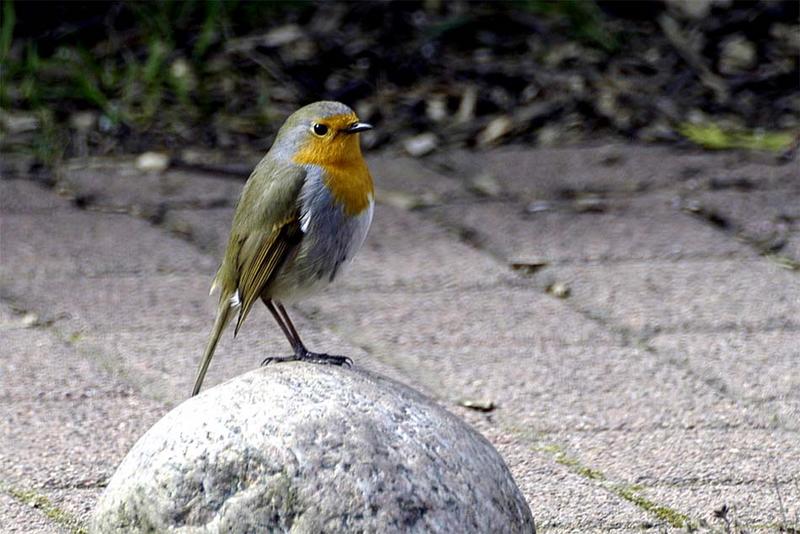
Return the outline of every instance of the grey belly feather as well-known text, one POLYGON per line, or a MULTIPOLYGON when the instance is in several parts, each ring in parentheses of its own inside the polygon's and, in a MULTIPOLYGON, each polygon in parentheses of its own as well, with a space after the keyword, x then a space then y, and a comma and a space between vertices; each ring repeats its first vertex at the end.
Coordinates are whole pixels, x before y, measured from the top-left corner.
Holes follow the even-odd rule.
POLYGON ((371 197, 368 207, 355 217, 346 217, 342 205, 335 203, 331 194, 323 185, 318 171, 310 165, 308 179, 301 193, 301 225, 304 235, 296 253, 288 259, 265 293, 272 298, 285 303, 297 301, 321 289, 332 282, 341 272, 344 266, 351 261, 366 237, 372 218, 374 203, 371 197))

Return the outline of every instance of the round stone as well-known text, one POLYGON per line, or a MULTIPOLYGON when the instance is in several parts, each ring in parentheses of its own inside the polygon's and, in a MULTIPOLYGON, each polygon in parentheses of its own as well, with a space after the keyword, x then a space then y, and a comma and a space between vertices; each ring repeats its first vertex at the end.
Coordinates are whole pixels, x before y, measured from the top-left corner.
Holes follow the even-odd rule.
POLYGON ((414 390, 390 380, 362 370, 292 362, 261 367, 185 401, 154 425, 133 447, 115 473, 95 509, 90 526, 92 532, 266 532, 535 532, 533 516, 504 462, 489 442, 466 424, 414 390))

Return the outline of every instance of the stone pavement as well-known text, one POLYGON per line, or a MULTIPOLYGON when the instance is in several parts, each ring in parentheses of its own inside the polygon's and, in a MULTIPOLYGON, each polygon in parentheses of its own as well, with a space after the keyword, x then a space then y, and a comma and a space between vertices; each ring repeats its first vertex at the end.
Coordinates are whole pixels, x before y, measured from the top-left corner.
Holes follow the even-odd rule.
MULTIPOLYGON (((780 165, 760 156, 713 154, 647 146, 602 146, 570 149, 506 149, 482 153, 450 152, 419 162, 391 152, 370 156, 380 200, 370 237, 347 275, 325 294, 296 307, 297 324, 309 346, 349 355, 361 365, 420 389, 478 428, 500 450, 529 502, 541 532, 675 531, 760 532, 800 529, 800 215, 800 170, 796 161, 780 165)), ((207 291, 226 237, 241 182, 186 169, 142 174, 127 160, 73 162, 52 189, 21 178, 0 180, 0 332, 0 532, 77 532, 122 456, 147 428, 188 395, 215 308, 207 291)), ((224 336, 206 379, 206 388, 254 367, 266 355, 287 353, 287 344, 263 308, 255 309, 239 337, 224 336)))

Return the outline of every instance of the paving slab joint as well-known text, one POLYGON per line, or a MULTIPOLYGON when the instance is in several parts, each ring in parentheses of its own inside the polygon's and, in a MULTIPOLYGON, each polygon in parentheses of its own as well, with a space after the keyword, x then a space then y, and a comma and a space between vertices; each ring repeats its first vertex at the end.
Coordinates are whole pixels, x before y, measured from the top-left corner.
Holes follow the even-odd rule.
POLYGON ((686 205, 681 207, 681 211, 708 226, 728 236, 735 238, 749 246, 766 259, 775 263, 779 266, 788 270, 800 272, 800 258, 794 258, 780 252, 783 245, 776 247, 772 243, 758 239, 749 234, 738 224, 726 217, 713 210, 708 209, 702 206, 686 205))
POLYGON ((763 254, 766 259, 775 263, 780 267, 788 270, 793 271, 800 273, 800 261, 785 255, 774 253, 763 254))
MULTIPOLYGON (((527 269, 517 264, 509 263, 507 258, 487 244, 470 228, 459 225, 454 225, 437 217, 431 217, 432 222, 454 233, 462 243, 482 253, 487 254, 506 267, 507 271, 511 273, 522 283, 533 281, 535 287, 539 287, 545 293, 552 294, 548 280, 558 280, 553 270, 558 265, 545 265, 532 269, 527 269)), ((653 334, 647 333, 637 333, 619 324, 615 324, 596 314, 579 306, 567 293, 564 297, 553 297, 565 302, 567 307, 597 324, 609 332, 618 336, 622 345, 645 342, 653 334)))
POLYGON ((637 485, 610 481, 603 472, 584 465, 576 458, 568 455, 560 445, 551 443, 534 448, 538 451, 546 453, 551 455, 557 463, 566 467, 575 474, 599 484, 602 488, 627 501, 672 527, 683 529, 690 533, 700 530, 714 534, 718 533, 745 532, 752 530, 762 530, 784 532, 791 534, 800 534, 800 521, 796 517, 793 526, 785 513, 780 493, 776 487, 777 496, 783 517, 779 523, 761 524, 749 524, 746 529, 733 518, 727 518, 727 506, 714 511, 714 516, 726 524, 721 528, 709 524, 703 519, 696 520, 685 514, 675 509, 658 503, 644 496, 642 487, 637 485))
MULTIPOLYGON (((660 522, 665 523, 674 528, 681 528, 691 532, 697 529, 699 524, 693 520, 688 515, 669 507, 655 502, 642 495, 642 489, 634 485, 610 480, 602 471, 585 465, 578 459, 568 454, 561 445, 554 443, 545 443, 541 445, 531 445, 532 450, 550 455, 556 463, 562 465, 574 473, 598 485, 605 490, 634 505, 657 518, 660 522)), ((521 437, 529 441, 532 437, 529 432, 523 431, 521 437)), ((519 430, 509 429, 510 432, 520 435, 519 430)), ((538 442, 542 439, 534 437, 538 442)))
POLYGON ((88 534, 88 531, 83 523, 70 513, 56 506, 49 498, 30 489, 23 489, 11 486, 3 482, 0 482, 0 492, 4 493, 23 504, 40 511, 45 517, 69 530, 73 534, 88 534))
MULTIPOLYGON (((0 303, 9 307, 13 313, 21 317, 30 316, 32 321, 23 328, 35 329, 51 336, 93 364, 97 365, 103 371, 110 374, 127 387, 125 391, 112 396, 122 398, 130 396, 130 391, 144 391, 147 398, 163 403, 166 399, 163 394, 156 394, 155 389, 146 387, 150 382, 135 376, 124 364, 120 359, 109 355, 99 350, 89 342, 84 339, 84 332, 66 329, 59 324, 60 320, 64 318, 63 314, 41 318, 26 307, 18 303, 14 298, 4 294, 0 285, 0 303)), ((0 492, 3 489, 0 483, 0 492)), ((106 399, 112 397, 106 395, 106 399)))
POLYGON ((642 495, 635 486, 624 484, 612 484, 608 489, 621 498, 654 515, 661 520, 666 522, 671 526, 677 528, 685 528, 689 531, 697 530, 698 525, 686 515, 678 511, 663 505, 658 504, 642 495))

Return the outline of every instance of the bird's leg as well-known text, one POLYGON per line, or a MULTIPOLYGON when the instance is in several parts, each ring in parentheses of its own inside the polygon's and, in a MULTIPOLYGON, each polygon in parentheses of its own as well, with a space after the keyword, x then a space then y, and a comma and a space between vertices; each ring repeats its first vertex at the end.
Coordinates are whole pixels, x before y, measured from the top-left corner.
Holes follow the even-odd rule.
POLYGON ((273 303, 272 300, 264 299, 265 304, 269 310, 293 348, 296 353, 298 345, 302 347, 302 343, 297 335, 293 325, 291 330, 289 329, 273 303))
POLYGON ((313 363, 336 365, 340 366, 344 365, 348 366, 352 365, 352 360, 347 357, 322 353, 315 353, 307 350, 289 316, 284 306, 278 302, 277 305, 270 300, 265 300, 265 303, 276 321, 279 325, 293 348, 294 354, 288 357, 270 357, 262 361, 262 365, 266 365, 272 362, 289 361, 307 361, 313 363))
POLYGON ((297 359, 317 363, 335 365, 344 365, 351 366, 353 362, 350 358, 343 356, 331 355, 324 353, 317 353, 307 350, 302 341, 285 308, 282 304, 277 303, 277 307, 280 314, 296 342, 293 347, 297 359))
POLYGON ((305 347, 285 308, 282 304, 278 303, 277 308, 282 321, 286 324, 293 340, 292 347, 296 354, 304 353, 308 352, 305 347))

